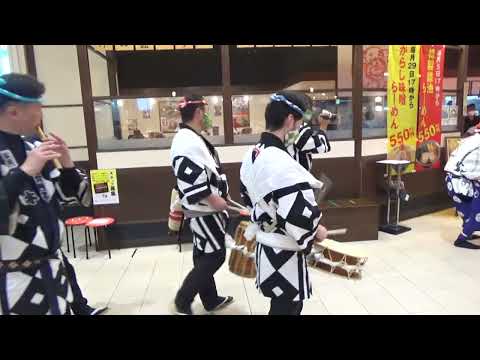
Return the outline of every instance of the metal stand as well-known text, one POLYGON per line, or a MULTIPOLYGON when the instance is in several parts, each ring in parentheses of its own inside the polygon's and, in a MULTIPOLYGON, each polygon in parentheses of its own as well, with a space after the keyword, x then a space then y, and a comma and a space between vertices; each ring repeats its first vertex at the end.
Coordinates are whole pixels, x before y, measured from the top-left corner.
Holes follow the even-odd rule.
MULTIPOLYGON (((407 232, 411 230, 411 228, 405 226, 399 225, 400 211, 400 186, 398 186, 396 190, 396 216, 394 224, 390 222, 391 202, 390 190, 388 191, 387 210, 387 224, 380 226, 379 230, 383 232, 388 233, 394 235, 398 235, 407 232)), ((387 159, 387 161, 380 161, 377 163, 386 164, 387 168, 388 182, 389 187, 392 179, 392 168, 394 168, 397 174, 397 180, 399 185, 401 182, 401 167, 409 164, 411 162, 393 163, 389 163, 387 159)))

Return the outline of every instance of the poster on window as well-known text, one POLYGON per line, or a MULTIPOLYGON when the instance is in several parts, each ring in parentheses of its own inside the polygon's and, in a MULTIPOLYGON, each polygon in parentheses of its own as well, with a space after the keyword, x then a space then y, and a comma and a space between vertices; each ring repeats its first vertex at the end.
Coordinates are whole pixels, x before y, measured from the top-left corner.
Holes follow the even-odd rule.
POLYGON ((416 171, 421 171, 431 168, 440 168, 441 140, 441 129, 443 86, 445 49, 445 45, 422 45, 420 53, 419 105, 419 111, 417 131, 416 171))
POLYGON ((93 200, 94 205, 98 205, 119 204, 119 196, 116 169, 100 169, 98 170, 91 170, 90 172, 93 200))
POLYGON ((232 99, 233 124, 235 134, 251 134, 250 119, 249 96, 237 96, 232 99))
POLYGON ((415 168, 415 159, 417 139, 416 133, 417 129, 418 99, 418 92, 420 45, 389 45, 388 72, 389 75, 388 80, 387 95, 388 101, 387 124, 387 158, 390 160, 407 160, 412 163, 401 170, 405 172, 413 172, 415 168))
POLYGON ((388 46, 384 45, 363 45, 363 89, 385 89, 387 86, 387 79, 386 74, 388 70, 388 46))

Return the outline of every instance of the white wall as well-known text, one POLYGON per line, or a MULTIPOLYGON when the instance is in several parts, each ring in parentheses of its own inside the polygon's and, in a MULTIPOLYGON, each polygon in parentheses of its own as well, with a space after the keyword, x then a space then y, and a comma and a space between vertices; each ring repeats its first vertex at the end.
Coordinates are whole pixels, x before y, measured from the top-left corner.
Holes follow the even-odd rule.
POLYGON ((110 92, 108 74, 107 60, 103 57, 94 52, 93 50, 89 49, 88 52, 89 64, 91 77, 92 87, 92 93, 94 97, 106 96, 110 96, 110 92))
POLYGON ((64 139, 70 147, 86 146, 86 133, 83 118, 83 107, 78 106, 78 107, 52 108, 43 108, 44 121, 43 121, 45 132, 54 132, 64 139))
MULTIPOLYGON (((85 147, 78 149, 71 149, 72 157, 74 161, 84 161, 88 160, 88 156, 84 115, 83 110, 77 50, 75 45, 34 45, 34 52, 38 79, 45 84, 46 92, 44 98, 44 105, 48 107, 43 108, 43 122, 46 132, 53 132, 64 138, 70 147, 85 147), (52 108, 51 105, 64 106, 52 108)), ((92 80, 92 85, 95 81, 97 88, 101 88, 101 81, 92 80)), ((96 75, 100 72, 96 70, 96 75)))
MULTIPOLYGON (((126 168, 159 167, 171 166, 170 159, 170 149, 164 149, 160 150, 129 151, 113 152, 103 152, 97 153, 98 168, 115 168, 119 169, 126 168)), ((248 149, 254 145, 245 145, 243 146, 227 146, 217 147, 218 154, 222 163, 240 163, 248 149)), ((338 141, 332 142, 332 151, 328 154, 320 154, 314 155, 314 158, 329 158, 354 157, 354 141, 338 141)))
POLYGON ((44 99, 44 105, 55 105, 82 104, 82 100, 77 53, 75 45, 35 45, 34 48, 38 79, 44 83, 47 90, 44 99))

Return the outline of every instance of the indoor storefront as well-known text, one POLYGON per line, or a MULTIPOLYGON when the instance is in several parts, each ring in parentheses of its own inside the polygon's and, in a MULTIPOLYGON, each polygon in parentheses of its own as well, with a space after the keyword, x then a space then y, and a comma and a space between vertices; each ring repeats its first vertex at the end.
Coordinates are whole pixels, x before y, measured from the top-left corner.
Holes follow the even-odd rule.
MULTIPOLYGON (((326 131, 332 150, 325 154, 314 154, 312 173, 316 179, 326 175, 334 184, 319 205, 323 215, 319 222, 329 230, 348 229, 346 233, 336 235, 335 240, 358 248, 363 244, 373 256, 367 274, 383 271, 394 280, 385 284, 383 278, 372 280, 367 276, 367 285, 380 295, 377 303, 354 285, 344 286, 335 278, 333 296, 325 295, 308 308, 306 313, 399 313, 456 312, 450 297, 439 307, 411 303, 402 293, 408 273, 403 266, 413 260, 404 254, 417 250, 421 261, 431 261, 426 248, 435 244, 435 237, 416 242, 415 231, 422 231, 422 236, 457 233, 459 220, 446 190, 444 167, 451 153, 450 142, 459 140, 464 133, 467 105, 475 104, 480 109, 480 45, 445 45, 437 101, 442 116, 435 131, 440 147, 420 154, 400 145, 397 157, 391 157, 389 151, 398 141, 392 138, 390 117, 397 105, 389 100, 392 77, 388 45, 0 45, 0 75, 15 72, 30 74, 43 83, 47 89, 42 104, 44 133, 54 132, 66 141, 76 165, 88 175, 91 170, 115 169, 118 203, 103 204, 99 202, 87 209, 75 205, 64 207, 63 219, 84 216, 115 219, 115 224, 98 232, 98 254, 91 248, 91 265, 82 262, 87 241, 82 230, 76 229, 77 253, 75 263, 82 269, 101 302, 108 298, 119 306, 114 313, 122 313, 130 304, 137 304, 132 313, 138 313, 138 301, 147 313, 164 312, 167 305, 162 302, 160 311, 154 293, 167 291, 173 298, 174 288, 187 273, 186 258, 181 249, 191 250, 192 235, 188 226, 181 228, 181 236, 170 234, 168 222, 171 211, 172 190, 177 182, 172 168, 170 153, 173 139, 180 129, 181 117, 178 104, 186 95, 199 94, 208 102, 202 135, 215 146, 228 180, 231 199, 240 203, 240 168, 245 154, 265 130, 265 109, 274 93, 284 90, 308 96, 314 115, 326 110, 336 115, 329 123, 326 131), (384 160, 407 160, 415 164, 426 158, 424 168, 402 174, 403 189, 408 195, 402 199, 400 207, 390 209, 390 190, 384 160), (384 244, 392 239, 380 231, 396 216, 413 231, 406 234, 401 245, 384 244), (156 288, 142 271, 147 265, 151 277, 161 277, 154 255, 175 269, 161 286, 169 286, 169 290, 156 288), (147 260, 125 276, 131 276, 125 284, 116 278, 139 254, 147 260), (102 288, 93 278, 97 277, 118 280, 116 288, 102 288), (112 267, 102 273, 94 267, 103 268, 107 249, 112 252, 112 267), (439 221, 438 229, 425 230, 425 221, 439 221), (401 305, 383 297, 383 285, 401 305), (438 166, 433 166, 427 159, 435 155, 438 166), (342 298, 344 309, 335 301, 342 298)), ((265 304, 250 303, 255 286, 243 279, 227 286, 240 300, 243 315, 265 313, 265 304)), ((233 235, 242 218, 233 213, 228 230, 233 235)), ((320 289, 330 275, 312 275, 320 289)), ((446 241, 439 240, 441 252, 441 262, 447 257, 446 241)), ((470 258, 459 264, 470 271, 474 265, 470 258)), ((415 273, 423 287, 428 287, 428 280, 415 273)), ((232 276, 225 267, 219 278, 232 276)), ((401 145, 409 135, 407 131, 402 133, 401 145)))

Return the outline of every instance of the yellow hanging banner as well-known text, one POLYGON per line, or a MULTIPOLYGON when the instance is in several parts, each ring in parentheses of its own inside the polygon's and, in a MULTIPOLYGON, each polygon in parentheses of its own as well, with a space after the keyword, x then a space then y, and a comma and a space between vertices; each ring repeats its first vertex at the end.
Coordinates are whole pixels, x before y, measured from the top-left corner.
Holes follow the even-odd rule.
POLYGON ((390 160, 407 160, 413 163, 406 168, 404 172, 410 172, 414 171, 417 136, 418 91, 419 77, 419 69, 420 45, 389 45, 388 70, 388 88, 387 93, 388 103, 387 126, 387 158, 390 160))

